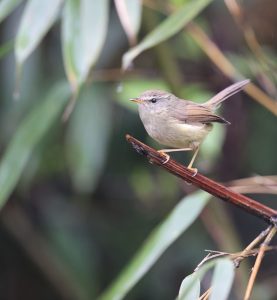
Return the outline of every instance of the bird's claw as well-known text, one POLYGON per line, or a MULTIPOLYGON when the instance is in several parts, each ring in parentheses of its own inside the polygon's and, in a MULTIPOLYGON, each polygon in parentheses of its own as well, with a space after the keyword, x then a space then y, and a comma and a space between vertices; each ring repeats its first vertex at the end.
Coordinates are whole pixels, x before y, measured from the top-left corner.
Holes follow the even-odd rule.
POLYGON ((170 157, 169 155, 162 151, 158 150, 157 152, 158 152, 164 156, 165 158, 165 160, 161 163, 164 164, 165 164, 169 161, 170 157))
POLYGON ((198 169, 197 168, 193 168, 189 166, 188 165, 188 169, 193 172, 194 172, 192 176, 193 177, 195 177, 197 175, 198 171, 198 169))

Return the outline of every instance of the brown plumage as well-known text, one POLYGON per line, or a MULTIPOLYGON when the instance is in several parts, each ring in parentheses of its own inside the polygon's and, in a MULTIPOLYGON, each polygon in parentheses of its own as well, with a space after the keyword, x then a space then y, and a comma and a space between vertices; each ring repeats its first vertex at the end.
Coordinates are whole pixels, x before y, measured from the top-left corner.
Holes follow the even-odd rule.
MULTIPOLYGON (((195 158, 201 143, 207 135, 212 129, 212 123, 216 122, 224 124, 230 124, 228 121, 214 113, 221 103, 236 93, 243 89, 244 86, 249 83, 249 80, 243 80, 228 87, 216 95, 206 102, 202 104, 195 103, 191 101, 181 99, 168 92, 157 90, 151 90, 143 92, 138 98, 130 99, 139 104, 139 114, 141 119, 148 134, 159 143, 177 149, 166 149, 160 150, 162 153, 176 151, 195 150, 195 153, 189 165, 190 169, 195 158)), ((169 156, 165 154, 168 160, 169 156)))

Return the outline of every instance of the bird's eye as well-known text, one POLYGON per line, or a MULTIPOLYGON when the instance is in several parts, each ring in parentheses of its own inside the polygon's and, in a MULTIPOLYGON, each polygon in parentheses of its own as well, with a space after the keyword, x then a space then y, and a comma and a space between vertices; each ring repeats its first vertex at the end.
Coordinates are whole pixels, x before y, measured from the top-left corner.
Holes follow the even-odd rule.
POLYGON ((152 102, 150 103, 156 103, 157 101, 157 99, 156 98, 152 98, 150 101, 152 102))

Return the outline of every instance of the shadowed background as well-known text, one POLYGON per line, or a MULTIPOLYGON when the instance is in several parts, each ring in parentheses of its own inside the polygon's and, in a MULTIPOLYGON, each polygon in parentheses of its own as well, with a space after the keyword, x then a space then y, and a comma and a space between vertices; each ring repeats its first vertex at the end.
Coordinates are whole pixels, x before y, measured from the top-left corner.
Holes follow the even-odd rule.
MULTIPOLYGON (((187 1, 134 1, 126 16, 120 8, 119 1, 105 1, 106 8, 96 3, 89 18, 90 22, 82 25, 86 29, 85 36, 92 44, 87 53, 95 53, 93 58, 82 51, 82 45, 78 40, 78 15, 86 13, 79 8, 81 1, 50 1, 59 8, 44 38, 30 55, 26 53, 26 45, 36 38, 31 34, 39 25, 39 19, 49 11, 38 5, 32 19, 29 14, 25 30, 22 21, 22 16, 32 1, 3 1, 0 5, 0 91, 0 150, 1 154, 0 173, 0 199, 3 206, 0 219, 0 294, 2 299, 96 299, 127 265, 153 229, 161 222, 183 197, 195 190, 193 186, 187 185, 147 162, 135 153, 125 141, 125 134, 129 133, 155 148, 161 147, 148 137, 138 116, 137 107, 127 100, 150 88, 164 89, 186 99, 203 102, 241 77, 248 78, 266 94, 266 100, 255 90, 248 94, 242 92, 225 101, 220 110, 221 115, 231 122, 230 126, 217 125, 203 145, 195 164, 199 171, 220 182, 228 182, 236 179, 258 175, 256 182, 250 179, 244 184, 251 197, 269 206, 276 208, 277 177, 264 178, 277 172, 276 81, 276 22, 277 2, 272 0, 241 1, 241 11, 232 6, 236 1, 212 1, 196 13, 192 23, 179 29, 162 43, 154 42, 152 48, 138 55, 123 73, 121 68, 123 55, 132 47, 173 14, 189 4, 192 12, 195 8, 187 1), (230 70, 214 49, 210 50, 207 39, 219 48, 234 69, 230 70), (73 111, 65 122, 61 120, 69 101, 73 102, 77 98, 73 111), (10 12, 3 15, 5 3, 15 3, 10 12), (137 24, 127 24, 131 20, 137 20, 137 24), (129 35, 127 28, 136 28, 129 35), (128 20, 124 31, 124 16, 128 20), (14 54, 14 45, 17 50, 17 61, 14 54), (20 27, 23 32, 19 39, 20 27)), ((235 252, 242 250, 266 226, 263 222, 213 198, 192 226, 161 256, 150 270, 128 294, 126 299, 175 299, 184 277, 191 273, 206 254, 205 249, 235 252)), ((277 278, 275 253, 268 253, 263 262, 253 294, 253 299, 275 299, 277 278)), ((241 299, 254 260, 248 259, 238 268, 231 299, 241 299)), ((180 153, 171 155, 186 165, 190 160, 191 153, 180 153)), ((208 279, 203 281, 203 291, 209 287, 208 279)), ((168 24, 160 34, 165 34, 172 25, 168 24)))

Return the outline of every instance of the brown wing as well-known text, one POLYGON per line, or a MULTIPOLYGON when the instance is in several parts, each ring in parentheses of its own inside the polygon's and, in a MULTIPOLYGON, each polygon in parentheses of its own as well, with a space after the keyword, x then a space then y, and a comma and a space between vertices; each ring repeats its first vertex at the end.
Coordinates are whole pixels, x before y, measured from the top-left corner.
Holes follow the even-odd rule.
POLYGON ((174 106, 172 110, 172 117, 182 122, 190 124, 191 123, 201 123, 205 124, 213 122, 216 122, 226 124, 231 124, 223 118, 213 113, 208 107, 189 101, 184 101, 180 100, 177 105, 174 106))

